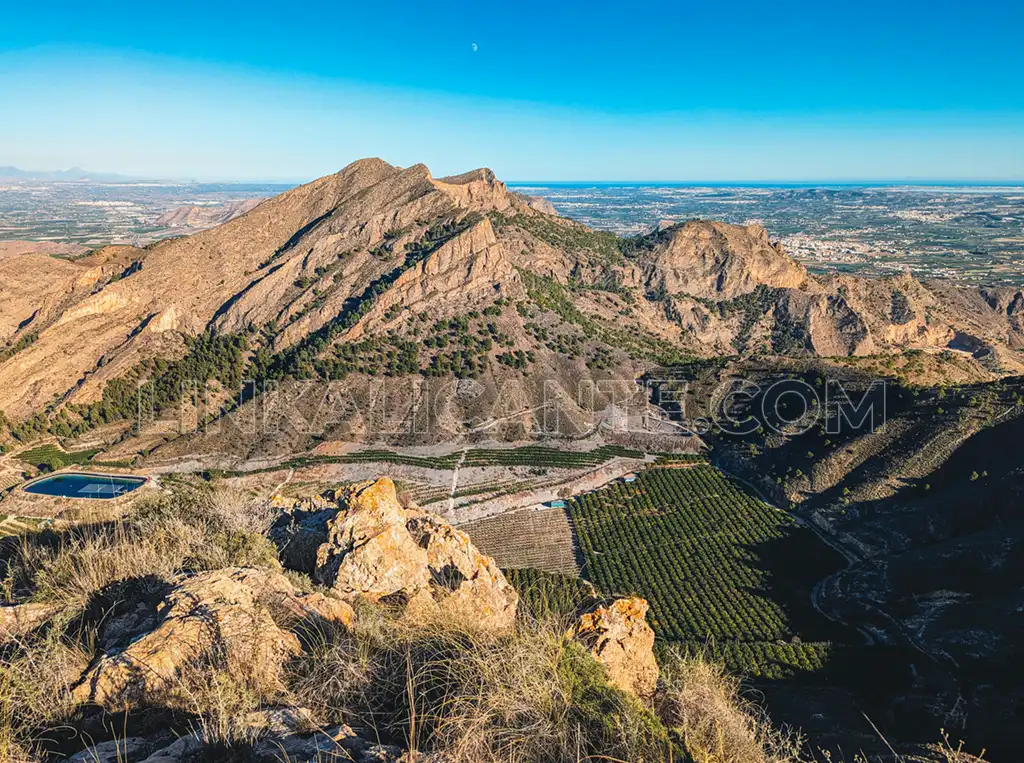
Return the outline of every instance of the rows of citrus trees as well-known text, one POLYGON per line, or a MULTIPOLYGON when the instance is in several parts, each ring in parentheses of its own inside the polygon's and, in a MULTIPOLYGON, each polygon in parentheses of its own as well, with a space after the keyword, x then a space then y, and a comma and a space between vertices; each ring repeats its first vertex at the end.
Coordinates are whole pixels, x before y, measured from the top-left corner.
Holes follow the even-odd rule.
POLYGON ((769 680, 784 680, 805 678, 825 670, 837 652, 846 648, 828 642, 794 643, 728 641, 724 642, 687 643, 679 645, 688 653, 708 656, 723 663, 732 671, 746 676, 769 680))
POLYGON ((615 457, 641 459, 645 453, 615 445, 603 445, 589 451, 570 451, 563 449, 540 446, 525 446, 508 449, 472 449, 467 451, 464 466, 486 466, 490 465, 513 466, 530 466, 556 468, 588 468, 597 466, 615 457))
POLYGON ((684 468, 656 468, 643 472, 634 483, 618 483, 571 500, 569 510, 584 563, 583 574, 605 593, 643 595, 650 603, 649 620, 659 639, 685 646, 714 644, 727 664, 750 675, 772 678, 819 670, 829 656, 828 643, 790 643, 795 635, 808 641, 821 639, 821 623, 809 606, 811 586, 821 576, 822 544, 807 528, 799 527, 790 517, 754 497, 711 465, 699 464, 684 468))
POLYGON ((642 459, 646 456, 643 452, 615 445, 603 445, 588 451, 576 451, 540 446, 526 446, 514 448, 470 448, 464 452, 456 451, 438 456, 419 456, 386 450, 367 449, 334 456, 299 456, 285 463, 266 468, 261 471, 275 470, 284 467, 303 467, 326 463, 387 463, 432 469, 447 470, 453 469, 460 464, 464 466, 522 466, 542 468, 555 468, 576 469, 596 467, 614 458, 642 459))
POLYGON ((790 523, 785 516, 744 492, 711 466, 697 466, 687 469, 658 469, 645 472, 633 484, 619 484, 572 500, 570 511, 586 563, 585 574, 603 591, 640 593, 651 601, 651 623, 661 637, 676 640, 702 639, 708 636, 752 641, 784 638, 791 632, 784 609, 763 591, 766 573, 756 562, 757 546, 786 532, 790 523))

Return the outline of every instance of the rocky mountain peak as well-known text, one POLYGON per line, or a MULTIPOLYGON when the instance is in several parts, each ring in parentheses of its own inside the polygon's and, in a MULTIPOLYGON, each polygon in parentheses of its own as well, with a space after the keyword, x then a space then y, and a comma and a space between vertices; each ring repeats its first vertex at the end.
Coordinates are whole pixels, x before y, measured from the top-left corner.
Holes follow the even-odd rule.
POLYGON ((777 244, 772 244, 765 229, 759 225, 740 226, 717 222, 693 220, 661 229, 650 235, 653 246, 646 259, 648 288, 668 295, 683 294, 710 300, 728 300, 749 293, 760 285, 784 288, 797 288, 807 279, 806 269, 794 260, 777 244))
POLYGON ((489 168, 480 168, 458 175, 445 177, 433 181, 434 186, 451 197, 460 207, 478 211, 504 211, 515 205, 515 198, 489 168))

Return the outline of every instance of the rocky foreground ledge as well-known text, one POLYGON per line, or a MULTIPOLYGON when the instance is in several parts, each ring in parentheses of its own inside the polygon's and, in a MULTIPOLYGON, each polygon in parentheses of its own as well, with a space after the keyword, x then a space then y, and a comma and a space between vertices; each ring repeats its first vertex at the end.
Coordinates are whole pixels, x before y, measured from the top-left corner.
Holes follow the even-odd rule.
MULTIPOLYGON (((325 725, 294 690, 294 662, 329 642, 346 648, 360 630, 373 630, 381 620, 431 632, 444 622, 443 650, 457 643, 468 647, 516 637, 519 596, 492 559, 480 553, 466 535, 439 517, 399 501, 392 480, 384 478, 311 499, 291 500, 276 497, 266 506, 275 516, 266 534, 277 549, 281 566, 234 566, 177 574, 161 583, 146 582, 146 595, 111 603, 90 637, 93 652, 77 679, 69 678, 65 701, 81 718, 97 712, 120 719, 153 707, 182 716, 201 716, 205 693, 230 677, 261 701, 245 713, 234 713, 229 737, 247 740, 247 759, 302 761, 338 759, 365 761, 413 760, 408 744, 388 745, 356 723, 325 725)), ((612 687, 643 702, 657 689, 658 669, 652 650, 655 635, 645 621, 647 602, 632 597, 594 608, 560 631, 565 644, 579 645, 612 687)), ((224 744, 224 733, 199 722, 172 734, 169 729, 146 735, 128 735, 95 744, 72 755, 69 760, 99 763, 177 763, 210 758, 212 745, 224 744)), ((46 631, 68 626, 58 608, 35 600, 0 608, 0 639, 7 647, 41 638, 46 631)), ((345 681, 345 676, 326 675, 316 681, 345 681)), ((88 611, 71 622, 88 622, 88 611)))

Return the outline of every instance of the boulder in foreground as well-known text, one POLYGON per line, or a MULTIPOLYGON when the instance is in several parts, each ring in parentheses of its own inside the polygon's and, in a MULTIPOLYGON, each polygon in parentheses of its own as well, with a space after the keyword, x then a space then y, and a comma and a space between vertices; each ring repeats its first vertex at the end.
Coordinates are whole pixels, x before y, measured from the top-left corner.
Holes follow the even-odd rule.
POLYGON ((329 587, 346 599, 362 598, 406 605, 409 615, 437 609, 487 629, 502 630, 513 626, 519 597, 492 559, 478 551, 467 535, 439 517, 414 507, 404 508, 399 501, 391 478, 382 478, 372 482, 361 483, 341 492, 333 508, 322 508, 320 503, 288 512, 279 520, 271 534, 286 565, 311 574, 315 581, 329 587))

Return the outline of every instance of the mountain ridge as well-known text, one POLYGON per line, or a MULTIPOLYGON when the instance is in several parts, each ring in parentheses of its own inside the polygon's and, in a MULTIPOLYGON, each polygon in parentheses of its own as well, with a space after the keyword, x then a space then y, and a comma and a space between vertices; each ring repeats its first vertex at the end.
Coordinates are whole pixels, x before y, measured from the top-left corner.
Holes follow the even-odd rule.
MULTIPOLYGON (((919 349, 949 357, 950 380, 981 375, 992 378, 1024 371, 1024 292, 1011 289, 978 289, 920 282, 908 276, 878 279, 810 275, 759 227, 690 220, 626 240, 553 215, 510 190, 488 168, 436 179, 423 163, 401 168, 371 157, 263 202, 238 217, 194 235, 161 241, 144 249, 110 246, 74 263, 47 264, 38 281, 51 282, 40 301, 16 284, 3 287, 0 332, 10 351, 0 365, 0 407, 12 420, 98 403, 113 380, 144 377, 146 366, 182 357, 194 337, 225 334, 244 337, 246 359, 256 359, 279 376, 328 377, 361 364, 338 360, 359 351, 385 357, 404 344, 417 344, 421 360, 403 373, 450 373, 500 378, 529 372, 556 376, 634 378, 638 368, 689 356, 799 354, 838 359, 919 349), (424 346, 423 340, 443 322, 459 322, 458 350, 424 346)), ((22 281, 43 264, 19 259, 22 281)))

